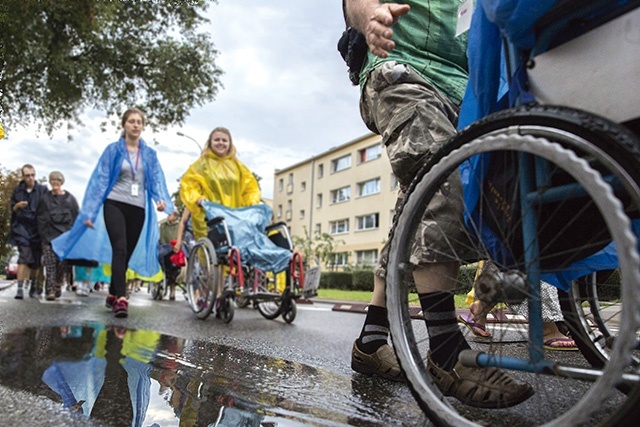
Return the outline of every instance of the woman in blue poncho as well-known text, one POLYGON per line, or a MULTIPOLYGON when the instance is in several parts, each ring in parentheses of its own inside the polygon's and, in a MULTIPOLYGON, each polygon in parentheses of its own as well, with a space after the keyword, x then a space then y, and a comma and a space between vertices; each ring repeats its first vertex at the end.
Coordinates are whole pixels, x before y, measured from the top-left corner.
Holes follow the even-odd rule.
POLYGON ((154 209, 150 208, 155 203, 157 210, 172 212, 174 208, 166 184, 163 172, 154 151, 140 137, 145 124, 145 117, 140 110, 131 107, 122 116, 122 137, 107 147, 101 156, 88 184, 81 209, 72 229, 52 242, 55 251, 61 259, 89 259, 112 264, 112 278, 106 303, 107 308, 112 309, 116 317, 126 317, 128 313, 128 302, 126 298, 126 271, 128 267, 145 276, 152 276, 159 271, 157 255, 158 228, 154 209))

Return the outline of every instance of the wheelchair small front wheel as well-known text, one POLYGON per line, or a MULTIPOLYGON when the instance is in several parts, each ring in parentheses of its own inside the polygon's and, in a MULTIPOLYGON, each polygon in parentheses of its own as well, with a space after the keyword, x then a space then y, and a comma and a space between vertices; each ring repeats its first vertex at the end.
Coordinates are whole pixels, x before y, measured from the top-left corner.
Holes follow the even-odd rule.
POLYGON ((287 307, 283 310, 282 317, 286 323, 290 324, 295 320, 297 313, 297 305, 295 301, 296 300, 290 299, 291 300, 287 303, 287 307))
POLYGON ((235 311, 235 305, 234 298, 228 295, 218 299, 220 303, 216 302, 218 304, 216 316, 219 318, 226 324, 230 323, 233 320, 235 311))

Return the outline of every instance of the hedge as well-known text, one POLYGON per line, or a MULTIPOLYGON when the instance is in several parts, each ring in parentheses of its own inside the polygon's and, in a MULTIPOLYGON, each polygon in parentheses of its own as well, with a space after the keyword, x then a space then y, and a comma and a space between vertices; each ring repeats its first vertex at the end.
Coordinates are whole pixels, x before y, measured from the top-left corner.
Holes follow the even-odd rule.
MULTIPOLYGON (((365 291, 373 291, 374 274, 372 269, 367 270, 355 270, 348 272, 322 272, 320 280, 320 289, 326 289, 352 290, 365 291)), ((471 288, 476 271, 476 266, 464 266, 460 269, 459 276, 460 283, 469 284, 465 287, 458 287, 457 291, 461 293, 467 293, 471 288)))

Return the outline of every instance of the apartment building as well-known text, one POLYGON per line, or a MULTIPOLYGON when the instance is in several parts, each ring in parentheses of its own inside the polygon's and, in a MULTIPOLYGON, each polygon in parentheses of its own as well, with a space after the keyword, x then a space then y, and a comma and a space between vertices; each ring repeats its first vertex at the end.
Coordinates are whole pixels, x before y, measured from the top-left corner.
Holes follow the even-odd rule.
POLYGON ((275 221, 285 221, 292 235, 303 237, 307 229, 312 235, 328 232, 339 244, 336 251, 333 264, 326 267, 339 269, 347 265, 371 265, 375 263, 382 247, 388 236, 388 231, 392 221, 397 191, 397 184, 379 135, 368 134, 289 167, 275 171, 273 205, 275 221))

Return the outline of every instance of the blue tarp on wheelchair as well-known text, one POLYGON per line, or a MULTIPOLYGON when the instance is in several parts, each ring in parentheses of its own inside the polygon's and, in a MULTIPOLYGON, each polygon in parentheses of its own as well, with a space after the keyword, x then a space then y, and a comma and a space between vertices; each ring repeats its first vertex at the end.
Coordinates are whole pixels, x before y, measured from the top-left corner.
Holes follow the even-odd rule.
MULTIPOLYGON (((513 71, 510 84, 507 76, 503 45, 503 37, 518 49, 533 49, 535 42, 535 31, 534 26, 538 20, 554 6, 566 0, 478 0, 478 4, 474 12, 469 33, 468 56, 470 77, 461 108, 458 126, 461 129, 486 116, 502 109, 515 106, 517 101, 528 102, 536 100, 525 90, 527 77, 524 65, 519 69, 513 71)), ((612 243, 593 254, 568 266, 564 271, 541 275, 542 279, 563 290, 568 290, 573 280, 596 271, 615 269, 618 265, 616 250, 612 243)), ((480 155, 460 166, 465 205, 472 211, 465 213, 465 221, 472 230, 481 222, 478 217, 477 206, 482 183, 487 173, 488 161, 480 155)), ((493 257, 506 249, 492 232, 484 226, 478 236, 493 257)), ((610 3, 609 8, 625 4, 629 0, 619 0, 610 3)), ((633 227, 636 232, 640 231, 640 221, 634 219, 633 227)))
POLYGON ((231 235, 233 246, 239 249, 243 265, 250 265, 264 271, 280 272, 288 268, 292 255, 292 251, 277 246, 265 233, 266 227, 271 223, 272 211, 268 205, 263 204, 234 209, 226 207, 215 202, 205 201, 201 203, 208 221, 218 217, 223 217, 231 235))

